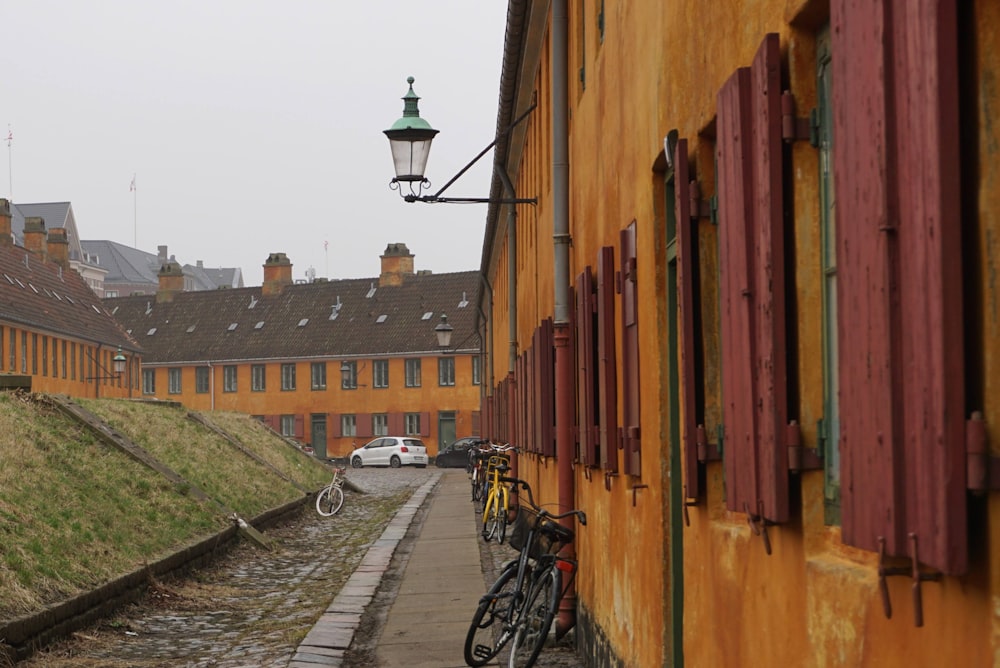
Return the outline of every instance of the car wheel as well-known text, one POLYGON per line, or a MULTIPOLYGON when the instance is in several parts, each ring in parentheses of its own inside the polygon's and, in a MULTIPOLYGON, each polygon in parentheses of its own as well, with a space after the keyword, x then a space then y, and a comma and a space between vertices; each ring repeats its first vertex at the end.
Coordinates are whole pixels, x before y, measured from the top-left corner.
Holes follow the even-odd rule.
POLYGON ((353 468, 362 468, 363 464, 362 460, 360 456, 356 456, 352 459, 351 463, 353 468))
POLYGON ((401 461, 399 457, 394 455, 390 460, 390 466, 393 468, 400 468, 401 464, 401 461))

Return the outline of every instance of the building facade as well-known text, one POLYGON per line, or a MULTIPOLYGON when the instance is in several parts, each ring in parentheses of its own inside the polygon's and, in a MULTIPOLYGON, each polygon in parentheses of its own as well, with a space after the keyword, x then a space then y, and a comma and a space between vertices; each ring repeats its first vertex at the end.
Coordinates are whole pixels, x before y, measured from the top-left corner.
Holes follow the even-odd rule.
POLYGON ((6 387, 21 387, 35 391, 82 397, 134 397, 138 390, 141 349, 106 309, 82 276, 70 268, 69 243, 64 226, 47 230, 43 217, 28 216, 23 222, 21 236, 24 246, 14 244, 11 226, 11 204, 0 198, 0 379, 6 387), (121 373, 116 370, 115 357, 123 360, 121 373))
POLYGON ((160 270, 157 294, 105 300, 107 307, 144 347, 141 395, 178 401, 195 411, 225 410, 257 415, 280 433, 311 446, 320 457, 341 457, 378 435, 413 435, 423 438, 431 455, 455 438, 478 434, 481 366, 474 304, 479 280, 477 272, 434 274, 414 271, 413 256, 404 244, 390 244, 382 258, 382 273, 376 278, 292 283, 292 265, 284 253, 273 253, 264 265, 264 285, 256 287, 184 292, 184 272, 176 262, 166 262, 160 270), (435 331, 444 315, 453 332, 453 346, 439 348, 435 331))
POLYGON ((809 0, 719 3, 541 2, 510 0, 503 59, 493 197, 538 198, 537 206, 490 205, 484 251, 487 386, 483 404, 483 434, 523 446, 516 467, 543 502, 586 510, 588 526, 576 528, 579 572, 559 614, 559 631, 575 626, 582 653, 594 665, 776 666, 1000 665, 1000 436, 1000 323, 995 312, 1000 200, 998 137, 989 112, 998 101, 996 51, 1000 11, 995 2, 809 0))

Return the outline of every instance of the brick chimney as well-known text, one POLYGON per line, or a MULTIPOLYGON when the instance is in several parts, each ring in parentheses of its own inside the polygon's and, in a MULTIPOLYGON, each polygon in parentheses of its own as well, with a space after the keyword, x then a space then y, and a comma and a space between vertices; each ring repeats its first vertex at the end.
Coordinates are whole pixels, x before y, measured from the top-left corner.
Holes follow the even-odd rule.
POLYGON ((0 198, 0 245, 13 245, 10 203, 7 199, 0 198))
POLYGON ((70 269, 69 256, 69 245, 66 228, 60 227, 48 230, 47 243, 47 247, 49 260, 66 270, 70 269))
POLYGON ((158 273, 159 288, 157 292, 156 299, 157 303, 172 302, 175 296, 184 290, 184 276, 181 266, 175 260, 170 260, 162 265, 158 273))
POLYGON ((29 251, 36 254, 44 260, 47 256, 46 233, 44 219, 40 217, 26 217, 25 220, 23 234, 25 248, 29 251))
POLYGON ((292 276, 292 265, 286 254, 281 252, 271 253, 263 266, 264 276, 262 290, 262 295, 265 296, 277 295, 281 293, 284 287, 293 283, 292 276))
POLYGON ((414 258, 405 243, 390 243, 381 257, 381 271, 379 283, 380 287, 402 285, 405 277, 414 274, 414 258))

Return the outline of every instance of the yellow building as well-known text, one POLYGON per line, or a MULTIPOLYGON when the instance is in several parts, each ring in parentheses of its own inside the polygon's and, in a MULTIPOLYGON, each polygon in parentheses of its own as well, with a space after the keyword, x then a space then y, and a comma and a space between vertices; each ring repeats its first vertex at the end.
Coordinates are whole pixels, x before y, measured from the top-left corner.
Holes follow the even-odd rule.
POLYGON ((493 293, 482 296, 489 384, 483 402, 483 434, 523 446, 516 468, 542 501, 586 510, 589 522, 577 530, 578 577, 560 615, 560 632, 575 624, 580 651, 595 666, 1000 666, 1000 437, 1000 331, 996 259, 1000 254, 998 137, 991 111, 999 101, 995 58, 1000 12, 996 2, 803 0, 717 3, 510 0, 503 61, 493 199, 537 198, 537 205, 490 205, 482 268, 493 293))
POLYGON ((145 349, 140 396, 178 401, 196 411, 236 411, 258 416, 278 432, 312 447, 319 457, 341 457, 378 435, 415 435, 426 441, 429 456, 456 438, 479 434, 480 363, 475 300, 479 283, 478 272, 436 274, 414 271, 414 257, 404 244, 390 244, 381 258, 381 274, 375 278, 292 283, 292 262, 282 253, 272 253, 265 264, 263 286, 212 291, 184 292, 182 268, 174 261, 163 264, 158 294, 104 300, 107 307, 145 349), (443 320, 453 328, 451 347, 439 347, 435 330, 443 320))
POLYGON ((24 247, 14 245, 11 226, 11 209, 8 200, 0 198, 0 383, 4 387, 19 387, 36 391, 83 397, 130 397, 137 391, 141 356, 140 349, 105 308, 81 276, 70 268, 69 247, 65 229, 57 227, 46 231, 44 218, 32 216, 26 217, 23 231, 24 247))

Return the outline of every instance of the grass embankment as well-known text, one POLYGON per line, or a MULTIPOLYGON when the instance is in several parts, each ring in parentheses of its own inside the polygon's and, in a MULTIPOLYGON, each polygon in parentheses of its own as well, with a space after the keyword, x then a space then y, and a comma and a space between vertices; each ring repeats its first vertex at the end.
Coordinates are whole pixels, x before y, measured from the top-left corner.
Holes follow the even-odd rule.
MULTIPOLYGON (((229 520, 214 503, 201 503, 188 494, 192 484, 245 518, 302 497, 302 490, 210 430, 187 419, 187 410, 163 405, 116 400, 82 400, 78 402, 187 479, 190 485, 174 484, 99 439, 77 422, 21 393, 0 393, 0 621, 34 612, 105 583, 228 526, 229 520)), ((211 420, 304 489, 316 490, 328 481, 329 468, 293 448, 248 416, 207 414, 211 420)))

